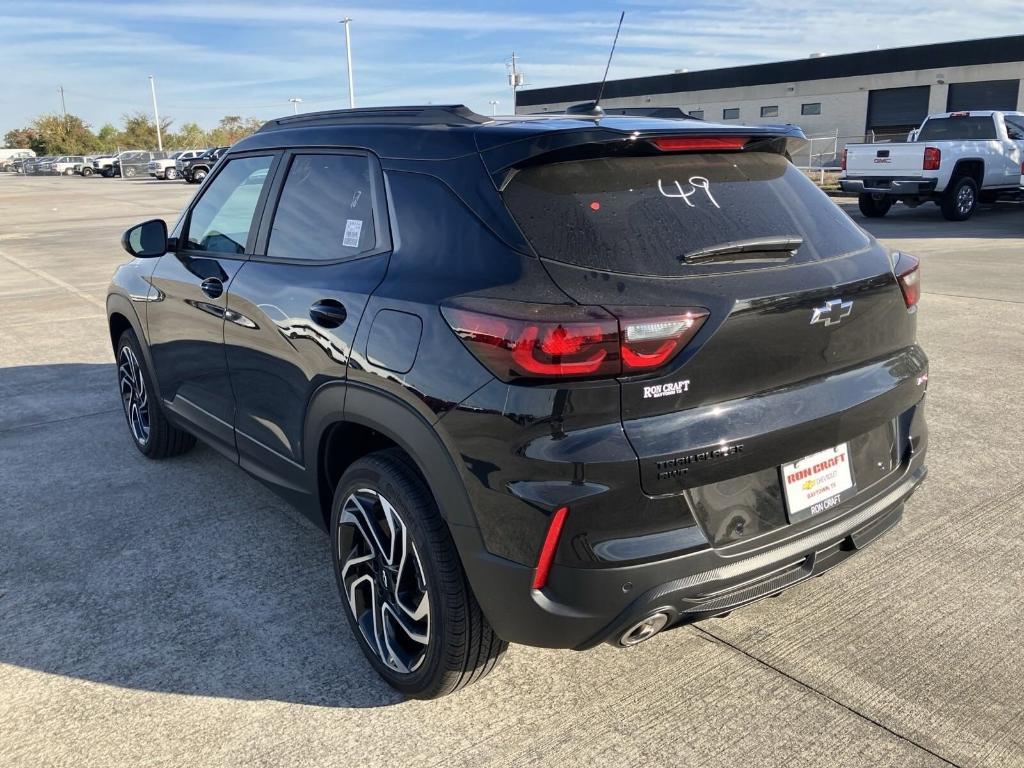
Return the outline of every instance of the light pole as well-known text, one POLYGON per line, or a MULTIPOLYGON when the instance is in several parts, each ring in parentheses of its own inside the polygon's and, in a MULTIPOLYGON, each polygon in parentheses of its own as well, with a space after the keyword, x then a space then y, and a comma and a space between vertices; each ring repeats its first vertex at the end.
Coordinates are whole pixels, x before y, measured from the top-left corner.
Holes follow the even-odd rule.
POLYGON ((496 100, 490 100, 489 103, 492 108, 492 117, 496 116, 497 108, 501 101, 496 100))
POLYGON ((151 74, 149 78, 151 90, 158 143, 158 151, 162 151, 162 137, 160 125, 160 120, 158 112, 154 78, 151 74))
POLYGON ((303 102, 303 99, 295 97, 289 99, 289 102, 293 104, 293 110, 294 114, 298 115, 298 105, 303 102))
POLYGON ((348 100, 350 109, 355 107, 352 60, 350 30, 351 18, 346 17, 339 22, 343 24, 345 29, 345 38, 347 63, 348 85, 348 100))

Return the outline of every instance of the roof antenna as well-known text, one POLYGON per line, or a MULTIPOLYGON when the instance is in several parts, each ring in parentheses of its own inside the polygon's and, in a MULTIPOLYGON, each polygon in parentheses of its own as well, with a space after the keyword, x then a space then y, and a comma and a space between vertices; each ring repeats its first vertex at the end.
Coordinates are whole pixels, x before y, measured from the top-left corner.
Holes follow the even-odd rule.
POLYGON ((619 35, 624 18, 625 12, 621 11, 620 17, 613 42, 606 65, 606 69, 598 90, 597 96, 594 102, 586 102, 568 107, 565 111, 570 114, 577 114, 589 116, 599 119, 605 114, 600 105, 601 100, 619 35))

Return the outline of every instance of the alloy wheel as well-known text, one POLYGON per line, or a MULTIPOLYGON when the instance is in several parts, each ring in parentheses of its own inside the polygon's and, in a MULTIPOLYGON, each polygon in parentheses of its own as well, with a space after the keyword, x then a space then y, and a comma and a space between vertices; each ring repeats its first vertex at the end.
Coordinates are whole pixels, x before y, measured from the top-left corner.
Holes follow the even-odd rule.
POLYGON ((148 442, 150 433, 148 395, 140 364, 134 352, 129 346, 125 345, 120 349, 118 364, 118 375, 122 402, 130 429, 135 440, 143 447, 148 442))
POLYGON ((343 502, 336 543, 346 601, 366 643, 382 664, 398 673, 410 673, 422 666, 431 638, 430 606, 422 563, 405 523, 398 511, 386 498, 370 488, 361 488, 351 493, 343 502))
POLYGON ((958 190, 956 199, 958 212, 962 215, 968 214, 974 206, 975 196, 973 188, 966 184, 958 190))

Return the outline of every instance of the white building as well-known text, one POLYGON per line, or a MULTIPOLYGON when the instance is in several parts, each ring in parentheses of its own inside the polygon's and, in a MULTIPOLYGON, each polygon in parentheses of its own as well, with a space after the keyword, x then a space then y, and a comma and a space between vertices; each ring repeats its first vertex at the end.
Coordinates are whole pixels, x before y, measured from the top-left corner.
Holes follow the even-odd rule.
MULTIPOLYGON (((707 121, 743 124, 798 124, 809 137, 837 136, 836 150, 849 142, 888 138, 902 139, 931 112, 977 109, 1018 110, 1024 108, 1024 35, 826 56, 816 55, 799 60, 608 81, 601 104, 605 107, 675 107, 707 121)), ((559 112, 571 105, 595 99, 598 82, 519 91, 516 102, 517 113, 559 112)), ((822 160, 833 151, 832 142, 821 138, 822 160)))

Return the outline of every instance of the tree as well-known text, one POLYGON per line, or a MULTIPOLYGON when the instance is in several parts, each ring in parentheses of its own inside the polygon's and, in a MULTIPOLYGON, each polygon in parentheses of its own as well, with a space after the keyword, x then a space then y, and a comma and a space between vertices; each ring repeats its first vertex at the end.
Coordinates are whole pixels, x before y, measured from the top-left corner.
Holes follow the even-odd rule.
POLYGON ((109 152, 113 152, 117 147, 120 142, 120 134, 116 127, 110 123, 105 123, 97 133, 97 140, 99 145, 99 149, 109 152))
POLYGON ((11 148, 24 149, 33 148, 33 143, 38 141, 38 134, 34 128, 30 127, 13 129, 7 132, 4 137, 5 147, 11 148))
MULTIPOLYGON (((123 115, 123 129, 120 136, 120 142, 125 148, 136 149, 154 149, 158 146, 156 124, 146 113, 139 111, 123 115)), ((167 136, 169 127, 174 121, 170 118, 161 118, 161 133, 167 136)))
POLYGON ((71 154, 86 154, 95 150, 99 147, 97 139, 86 122, 76 115, 69 114, 65 116, 56 114, 47 114, 36 118, 31 127, 36 132, 36 138, 29 143, 38 154, 50 155, 71 154))
POLYGON ((178 149, 190 149, 199 148, 207 146, 207 133, 197 123, 191 122, 182 125, 180 131, 165 138, 165 146, 172 147, 178 149))

